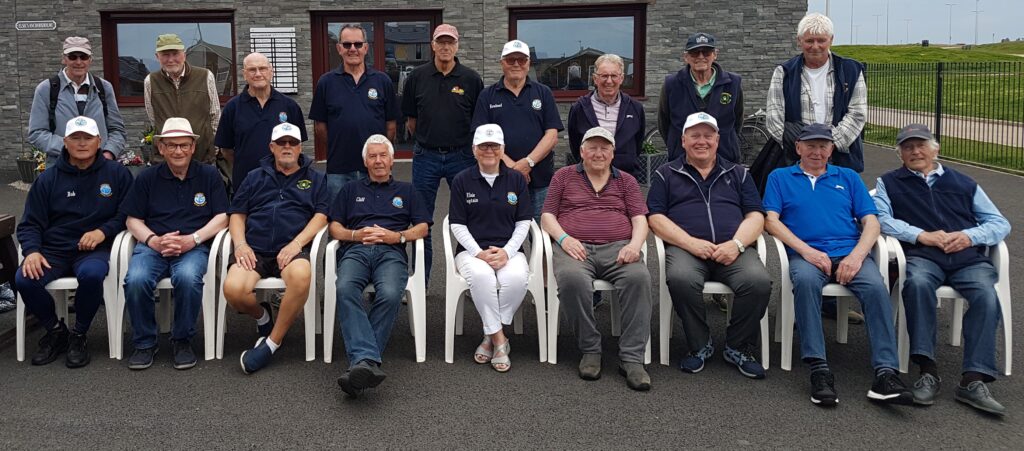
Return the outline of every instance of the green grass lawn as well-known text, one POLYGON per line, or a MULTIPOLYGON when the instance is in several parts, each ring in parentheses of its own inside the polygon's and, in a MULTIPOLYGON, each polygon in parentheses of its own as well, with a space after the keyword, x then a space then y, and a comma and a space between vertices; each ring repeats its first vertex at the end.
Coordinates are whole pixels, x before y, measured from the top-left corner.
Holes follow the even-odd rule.
MULTIPOLYGON (((1024 148, 987 143, 964 139, 949 137, 941 137, 940 157, 955 161, 961 161, 988 167, 1017 174, 1024 174, 1024 148)), ((886 146, 895 147, 895 139, 898 129, 867 124, 865 128, 865 141, 886 146)))
POLYGON ((923 47, 919 45, 855 45, 833 46, 832 50, 839 55, 853 58, 859 61, 869 63, 907 63, 944 62, 982 62, 1005 61, 1024 61, 1024 57, 1014 56, 1018 54, 1024 54, 1024 43, 1016 42, 1001 44, 992 44, 975 47, 969 50, 959 49, 945 49, 935 46, 923 47))

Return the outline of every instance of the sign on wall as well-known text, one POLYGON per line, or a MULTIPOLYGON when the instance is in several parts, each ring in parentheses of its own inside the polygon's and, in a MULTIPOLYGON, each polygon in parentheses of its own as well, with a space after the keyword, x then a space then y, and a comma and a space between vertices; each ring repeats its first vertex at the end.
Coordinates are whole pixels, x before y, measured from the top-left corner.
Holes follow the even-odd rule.
POLYGON ((274 88, 283 93, 294 94, 298 93, 298 83, 296 45, 296 35, 294 27, 279 27, 275 28, 250 28, 251 51, 264 54, 268 59, 273 67, 274 73, 273 84, 274 88))
POLYGON ((21 31, 49 31, 56 30, 57 26, 56 22, 53 20, 38 20, 34 21, 17 21, 15 25, 16 30, 21 31))

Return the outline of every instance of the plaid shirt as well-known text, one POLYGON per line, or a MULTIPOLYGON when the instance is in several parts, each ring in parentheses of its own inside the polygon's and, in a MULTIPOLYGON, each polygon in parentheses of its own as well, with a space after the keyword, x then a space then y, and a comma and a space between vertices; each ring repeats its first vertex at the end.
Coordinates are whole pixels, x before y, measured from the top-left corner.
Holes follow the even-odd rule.
MULTIPOLYGON (((867 111, 867 95, 865 81, 861 72, 853 89, 847 113, 838 125, 831 127, 837 151, 848 153, 849 147, 860 135, 866 123, 867 111)), ((768 91, 766 126, 769 132, 776 141, 783 142, 783 137, 785 118, 785 99, 783 91, 784 68, 780 65, 775 68, 768 91)), ((810 89, 810 83, 807 74, 804 70, 801 74, 801 121, 806 124, 816 123, 810 89)), ((825 123, 832 124, 832 100, 834 95, 835 75, 834 77, 835 65, 830 55, 829 73, 826 79, 826 100, 825 123)))

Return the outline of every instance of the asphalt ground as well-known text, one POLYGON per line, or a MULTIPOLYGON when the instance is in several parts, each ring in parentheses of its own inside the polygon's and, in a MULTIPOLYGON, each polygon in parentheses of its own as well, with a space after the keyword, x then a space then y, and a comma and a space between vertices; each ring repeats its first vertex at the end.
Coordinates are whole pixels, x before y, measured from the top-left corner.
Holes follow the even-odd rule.
MULTIPOLYGON (((16 360, 13 342, 0 349, 0 446, 5 449, 185 449, 455 448, 556 448, 853 448, 857 449, 1020 448, 1024 420, 1024 387, 1019 376, 1002 378, 990 387, 1010 412, 1003 420, 984 415, 953 401, 962 350, 948 345, 951 309, 947 304, 940 312, 938 359, 943 389, 936 404, 928 408, 876 405, 865 397, 873 378, 864 326, 851 326, 848 344, 835 344, 835 321, 825 321, 827 347, 840 398, 838 407, 826 410, 810 404, 808 370, 796 361, 791 373, 778 368, 779 345, 773 341, 767 380, 746 380, 717 353, 699 375, 684 374, 677 369, 683 343, 677 322, 670 367, 657 364, 658 348, 655 342, 651 392, 631 392, 616 371, 616 339, 610 337, 609 307, 599 307, 598 316, 605 338, 603 378, 590 383, 575 376, 579 355, 568 327, 563 324, 558 365, 538 362, 535 317, 529 307, 524 336, 511 335, 513 369, 506 375, 472 362, 472 353, 480 339, 479 317, 471 306, 466 308, 465 335, 456 339, 454 365, 443 362, 444 268, 439 225, 432 230, 436 233, 433 275, 427 302, 427 362, 416 364, 406 308, 402 308, 384 359, 388 380, 359 399, 346 398, 335 382, 347 364, 338 333, 333 364, 323 364, 319 340, 316 361, 305 362, 302 325, 295 325, 269 367, 248 377, 239 368, 239 354, 257 339, 252 320, 229 311, 225 360, 202 361, 190 371, 173 370, 167 336, 162 336, 156 365, 143 372, 128 371, 125 362, 106 358, 108 342, 101 312, 89 334, 93 363, 82 369, 68 370, 59 361, 40 368, 16 360)), ((1024 199, 1020 177, 952 164, 977 179, 1013 224, 1024 224, 1024 199)), ((893 151, 867 146, 865 180, 873 187, 875 177, 899 163, 893 151)), ((25 193, 0 185, 0 210, 20 216, 25 193)), ((724 340, 725 315, 709 305, 709 319, 716 341, 724 340)), ((1010 235, 1011 270, 1020 274, 1024 252, 1020 240, 1010 235)), ((447 209, 448 191, 442 186, 436 219, 439 224, 447 209)), ((411 165, 398 163, 395 176, 409 181, 411 165)), ((14 313, 0 315, 0 330, 11 326, 14 313)), ((28 335, 28 354, 42 333, 37 329, 28 335)), ((1024 293, 1020 278, 1011 280, 1013 293, 1024 293)), ((772 250, 768 262, 777 278, 777 260, 772 250)), ((777 305, 777 287, 770 308, 772 321, 777 305)), ((657 338, 657 316, 652 319, 652 340, 657 338)), ((917 375, 913 368, 903 381, 911 384, 917 375)), ((1021 331, 1021 311, 1012 322, 1021 331)), ((1021 351, 1013 351, 1020 372, 1021 351)), ((1001 338, 997 358, 1003 361, 1001 338)), ((196 349, 203 349, 200 331, 196 349)))

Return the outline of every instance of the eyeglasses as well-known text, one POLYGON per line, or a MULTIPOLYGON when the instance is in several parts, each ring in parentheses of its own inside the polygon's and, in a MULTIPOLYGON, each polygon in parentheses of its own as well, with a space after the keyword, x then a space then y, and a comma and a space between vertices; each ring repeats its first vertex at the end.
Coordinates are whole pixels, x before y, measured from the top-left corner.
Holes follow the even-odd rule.
POLYGON ((453 47, 457 45, 458 41, 454 40, 443 40, 445 41, 438 40, 434 40, 433 42, 436 46, 441 47, 453 47))
POLYGON ((530 59, 525 56, 511 57, 512 56, 503 58, 503 61, 507 64, 511 66, 516 65, 524 66, 529 63, 530 59))
POLYGON ((194 143, 184 143, 180 144, 170 143, 160 143, 164 148, 169 151, 187 151, 191 149, 194 143))
POLYGON ((245 69, 246 72, 251 74, 262 73, 269 73, 271 69, 270 68, 269 66, 262 66, 258 67, 250 67, 245 69))
POLYGON ((696 57, 701 56, 708 57, 715 53, 715 49, 705 47, 701 48, 693 49, 686 52, 692 57, 696 57))
POLYGON ((72 61, 81 60, 86 61, 91 59, 91 55, 79 52, 73 52, 66 55, 67 59, 72 61))
POLYGON ((497 151, 501 149, 501 145, 496 143, 481 143, 476 146, 477 149, 481 151, 497 151))
POLYGON ((280 147, 297 147, 300 145, 300 141, 295 139, 279 139, 273 142, 280 147))
POLYGON ((601 80, 610 80, 612 81, 620 79, 622 76, 622 74, 601 74, 599 73, 594 75, 601 80))
POLYGON ((350 49, 354 46, 357 49, 361 49, 365 43, 363 42, 342 42, 341 44, 344 49, 350 49))

